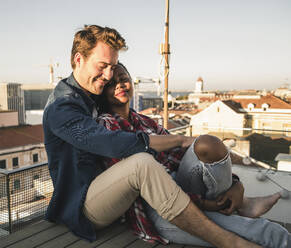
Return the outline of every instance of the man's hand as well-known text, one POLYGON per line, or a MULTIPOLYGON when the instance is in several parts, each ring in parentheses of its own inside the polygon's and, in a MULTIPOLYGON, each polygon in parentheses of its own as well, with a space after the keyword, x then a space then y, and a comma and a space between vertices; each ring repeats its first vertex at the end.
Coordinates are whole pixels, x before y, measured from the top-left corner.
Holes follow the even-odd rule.
POLYGON ((221 195, 216 199, 218 207, 219 206, 221 206, 227 204, 228 201, 230 205, 228 206, 225 209, 218 211, 224 214, 229 215, 233 213, 234 211, 239 209, 242 207, 244 192, 244 188, 241 182, 238 181, 225 193, 221 195))
POLYGON ((191 137, 180 135, 149 135, 149 141, 150 147, 158 152, 160 152, 168 150, 176 147, 187 148, 192 144, 196 137, 191 137))
POLYGON ((183 148, 187 148, 193 143, 196 138, 197 137, 180 136, 182 137, 182 141, 181 146, 183 148))

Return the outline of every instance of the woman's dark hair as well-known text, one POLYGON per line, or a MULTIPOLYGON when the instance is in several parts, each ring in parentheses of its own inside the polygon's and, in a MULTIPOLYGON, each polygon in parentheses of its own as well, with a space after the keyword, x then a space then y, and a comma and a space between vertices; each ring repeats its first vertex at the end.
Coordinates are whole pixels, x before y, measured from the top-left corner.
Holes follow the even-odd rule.
POLYGON ((131 76, 129 72, 125 66, 120 62, 119 63, 119 60, 117 65, 121 66, 128 74, 131 80, 131 76))

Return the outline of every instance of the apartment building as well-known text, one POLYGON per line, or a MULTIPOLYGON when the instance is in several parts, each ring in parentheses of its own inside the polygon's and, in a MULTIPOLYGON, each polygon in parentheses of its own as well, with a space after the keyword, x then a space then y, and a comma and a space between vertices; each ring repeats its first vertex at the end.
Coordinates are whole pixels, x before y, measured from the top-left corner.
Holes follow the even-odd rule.
POLYGON ((17 111, 18 113, 18 120, 21 125, 25 124, 25 110, 24 105, 25 107, 24 98, 24 94, 22 89, 21 88, 21 84, 15 83, 0 83, 0 110, 17 111))
POLYGON ((3 127, 13 126, 17 126, 19 125, 18 116, 18 112, 16 111, 0 110, 0 128, 3 127))
POLYGON ((265 95, 236 95, 228 100, 218 100, 191 118, 191 125, 193 125, 193 134, 199 134, 207 132, 210 130, 216 131, 216 132, 229 130, 237 136, 247 135, 248 131, 243 129, 246 128, 258 129, 257 133, 264 133, 266 129, 270 133, 275 133, 279 130, 287 131, 282 134, 286 136, 291 136, 291 125, 291 104, 290 104, 271 94, 265 95))
MULTIPOLYGON (((43 134, 42 125, 36 125, 32 126, 28 125, 24 126, 8 127, 0 128, 0 169, 7 170, 16 170, 23 167, 45 162, 47 161, 47 157, 46 152, 44 146, 44 139, 43 134)), ((42 176, 42 173, 48 173, 46 172, 42 172, 42 169, 34 170, 32 174, 28 174, 25 176, 14 176, 10 183, 10 188, 12 189, 12 193, 16 193, 20 192, 26 185, 28 181, 32 181, 32 178, 37 179, 42 176)))
POLYGON ((258 160, 268 162, 273 161, 278 153, 289 153, 291 142, 291 112, 291 104, 290 104, 271 94, 262 95, 254 94, 252 95, 234 95, 231 99, 225 100, 217 100, 209 106, 195 115, 192 116, 190 124, 192 125, 192 135, 195 136, 201 134, 212 134, 218 136, 222 139, 232 139, 236 140, 236 145, 235 150, 242 151, 245 155, 250 156, 258 160))

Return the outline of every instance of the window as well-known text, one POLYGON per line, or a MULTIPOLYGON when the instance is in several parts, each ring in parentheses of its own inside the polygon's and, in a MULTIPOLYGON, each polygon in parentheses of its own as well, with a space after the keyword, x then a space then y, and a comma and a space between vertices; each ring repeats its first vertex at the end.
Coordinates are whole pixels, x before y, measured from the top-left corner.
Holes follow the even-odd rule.
POLYGON ((262 104, 262 109, 263 111, 267 111, 269 108, 269 104, 265 103, 262 104))
POLYGON ((14 181, 14 190, 16 190, 20 189, 20 181, 21 180, 17 179, 15 180, 14 181))
POLYGON ((289 137, 291 137, 291 124, 283 124, 283 128, 285 132, 285 135, 289 137))
POLYGON ((6 169, 6 160, 0 160, 0 169, 6 169))
POLYGON ((39 179, 39 175, 34 175, 33 178, 33 180, 39 179))
POLYGON ((253 111, 254 110, 255 104, 251 103, 249 103, 247 107, 249 111, 253 111))
POLYGON ((34 163, 38 162, 38 154, 33 154, 33 161, 34 163))
POLYGON ((17 96, 17 87, 13 86, 10 85, 7 90, 8 90, 8 96, 10 97, 17 96))
POLYGON ((17 167, 18 165, 18 157, 16 157, 12 159, 12 161, 13 167, 17 167))

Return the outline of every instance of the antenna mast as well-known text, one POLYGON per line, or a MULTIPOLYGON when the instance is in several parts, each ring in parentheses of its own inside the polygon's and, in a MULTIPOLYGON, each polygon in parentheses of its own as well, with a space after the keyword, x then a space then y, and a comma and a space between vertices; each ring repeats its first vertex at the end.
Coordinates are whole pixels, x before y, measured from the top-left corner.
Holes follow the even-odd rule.
POLYGON ((166 4, 165 21, 165 43, 163 44, 161 44, 161 48, 162 56, 164 56, 165 60, 164 73, 164 84, 165 82, 164 91, 164 107, 163 120, 163 124, 164 128, 168 129, 168 85, 169 65, 169 56, 170 52, 169 37, 169 0, 166 0, 166 4))

